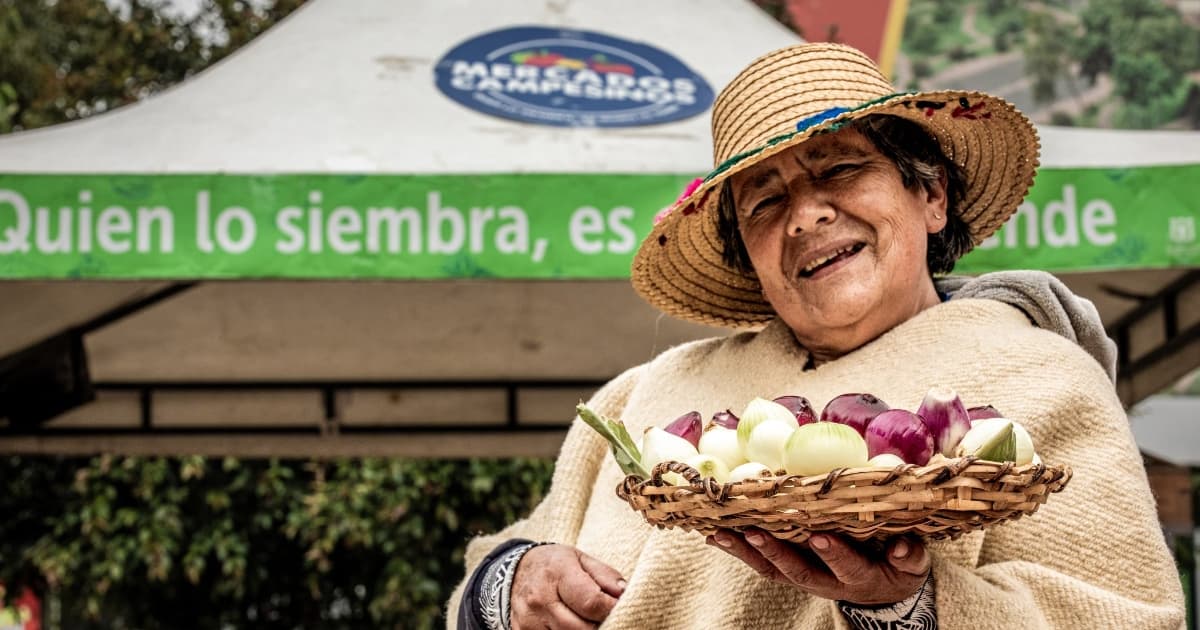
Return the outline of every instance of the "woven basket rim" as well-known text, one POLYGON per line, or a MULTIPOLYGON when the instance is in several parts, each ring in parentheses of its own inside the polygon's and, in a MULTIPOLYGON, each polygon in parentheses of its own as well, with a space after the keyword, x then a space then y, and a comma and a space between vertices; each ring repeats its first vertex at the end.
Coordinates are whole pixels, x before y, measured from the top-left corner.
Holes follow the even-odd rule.
POLYGON ((843 531, 858 539, 879 538, 912 532, 934 538, 955 537, 969 531, 1034 513, 1050 494, 1062 491, 1074 473, 1066 464, 994 462, 967 457, 942 460, 927 466, 908 464, 891 467, 841 468, 819 476, 781 475, 724 483, 702 477, 696 469, 682 462, 663 462, 654 467, 648 479, 629 474, 616 489, 617 495, 653 525, 710 533, 724 527, 740 530, 758 526, 783 539, 801 541, 817 531, 843 531), (682 475, 689 485, 672 485, 662 478, 670 471, 682 475))

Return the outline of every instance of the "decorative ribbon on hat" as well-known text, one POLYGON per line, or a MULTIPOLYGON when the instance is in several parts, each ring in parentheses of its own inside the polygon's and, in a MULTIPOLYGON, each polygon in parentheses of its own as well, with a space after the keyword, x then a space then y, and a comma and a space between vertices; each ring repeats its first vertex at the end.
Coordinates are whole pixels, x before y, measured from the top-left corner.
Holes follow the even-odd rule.
POLYGON ((844 107, 833 107, 812 115, 802 119, 796 123, 796 128, 798 132, 802 132, 820 123, 852 110, 844 107))

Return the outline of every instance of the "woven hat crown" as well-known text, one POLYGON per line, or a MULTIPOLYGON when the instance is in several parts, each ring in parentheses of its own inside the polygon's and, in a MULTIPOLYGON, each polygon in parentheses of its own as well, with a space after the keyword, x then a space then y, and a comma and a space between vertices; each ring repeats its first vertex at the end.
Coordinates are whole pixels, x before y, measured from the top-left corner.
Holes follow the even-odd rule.
POLYGON ((797 121, 812 117, 835 108, 853 109, 867 102, 895 93, 895 89, 884 77, 871 59, 855 49, 837 44, 808 44, 785 48, 758 58, 734 78, 719 95, 713 107, 712 126, 715 167, 736 155, 762 145, 772 138, 794 131, 797 121))

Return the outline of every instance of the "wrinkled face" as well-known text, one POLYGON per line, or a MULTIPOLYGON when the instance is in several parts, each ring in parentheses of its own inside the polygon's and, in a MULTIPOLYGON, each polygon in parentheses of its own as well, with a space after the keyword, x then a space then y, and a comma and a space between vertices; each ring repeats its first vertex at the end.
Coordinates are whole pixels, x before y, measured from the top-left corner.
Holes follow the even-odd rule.
POLYGON ((905 189, 896 166, 859 132, 850 128, 815 137, 731 177, 739 229, 766 297, 780 317, 792 328, 798 339, 817 354, 833 358, 857 348, 938 301, 926 265, 927 235, 945 227, 945 183, 931 191, 905 189))

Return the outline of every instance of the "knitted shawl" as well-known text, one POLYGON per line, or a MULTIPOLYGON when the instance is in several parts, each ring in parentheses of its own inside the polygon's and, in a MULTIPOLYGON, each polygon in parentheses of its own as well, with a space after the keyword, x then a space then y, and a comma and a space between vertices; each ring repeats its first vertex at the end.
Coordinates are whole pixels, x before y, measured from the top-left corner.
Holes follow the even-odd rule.
MULTIPOLYGON (((755 396, 804 395, 819 410, 837 394, 870 392, 897 408, 915 410, 931 385, 954 387, 968 406, 990 404, 1027 427, 1044 462, 1071 464, 1074 479, 1032 516, 950 540, 930 542, 939 626, 946 628, 1179 628, 1183 622, 1183 597, 1178 575, 1161 533, 1143 465, 1121 405, 1103 368, 1078 346, 1060 335, 1034 327, 1020 310, 993 300, 955 299, 926 310, 848 355, 806 371, 807 353, 778 319, 759 331, 683 344, 617 377, 597 393, 589 404, 609 416, 622 418, 634 436, 694 409, 706 416, 727 408, 738 411, 755 396)), ((764 579, 742 563, 705 543, 701 534, 651 528, 614 493, 623 476, 603 439, 577 419, 562 446, 549 494, 528 518, 468 545, 467 574, 502 540, 517 537, 571 544, 617 569, 629 583, 603 628, 641 630, 652 628, 848 628, 833 602, 764 579)), ((449 603, 451 626, 461 597, 461 585, 449 603)))

